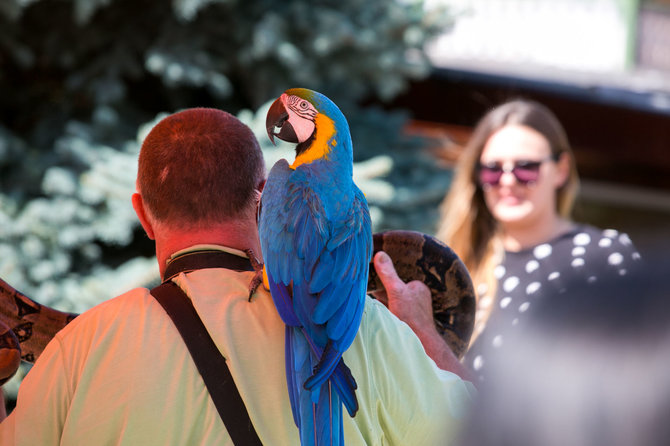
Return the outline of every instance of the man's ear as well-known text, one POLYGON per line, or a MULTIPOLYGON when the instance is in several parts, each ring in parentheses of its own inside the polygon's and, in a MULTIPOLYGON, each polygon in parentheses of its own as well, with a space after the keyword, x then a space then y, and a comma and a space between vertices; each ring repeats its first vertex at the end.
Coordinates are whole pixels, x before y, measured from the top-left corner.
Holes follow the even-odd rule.
POLYGON ((154 230, 150 220, 149 219, 141 195, 138 193, 133 193, 132 198, 132 204, 134 209, 143 228, 147 235, 151 240, 155 240, 154 230))
POLYGON ((256 187, 256 189, 260 192, 262 192, 266 183, 266 179, 263 179, 256 187))

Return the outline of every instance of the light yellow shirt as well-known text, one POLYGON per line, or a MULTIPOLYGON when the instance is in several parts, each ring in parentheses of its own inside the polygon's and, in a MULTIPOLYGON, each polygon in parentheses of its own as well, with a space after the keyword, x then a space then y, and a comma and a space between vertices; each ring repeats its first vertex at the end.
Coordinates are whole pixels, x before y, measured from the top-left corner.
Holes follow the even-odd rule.
MULTIPOLYGON (((77 317, 51 341, 21 384, 16 408, 0 426, 0 444, 5 445, 232 445, 231 441, 184 343, 172 322, 146 288, 138 288, 101 304, 77 317)), ((474 395, 474 388, 453 374, 439 369, 427 356, 412 331, 378 302, 368 298, 360 329, 354 342, 343 356, 358 384, 359 411, 353 420, 343 409, 346 445, 447 445, 453 439, 474 395)), ((208 269, 180 275, 173 280, 187 293, 217 346, 224 355, 261 441, 266 445, 299 445, 298 431, 292 418, 284 371, 284 326, 267 291, 260 287, 250 303, 247 299, 252 273, 217 269, 208 269)))

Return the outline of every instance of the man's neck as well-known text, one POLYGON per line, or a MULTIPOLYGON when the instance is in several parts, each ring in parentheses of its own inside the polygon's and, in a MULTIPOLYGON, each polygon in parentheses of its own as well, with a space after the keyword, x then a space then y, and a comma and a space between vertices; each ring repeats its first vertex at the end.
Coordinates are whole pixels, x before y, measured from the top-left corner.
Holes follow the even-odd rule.
POLYGON ((163 275, 167 262, 173 254, 195 245, 220 245, 246 252, 250 252, 261 262, 261 251, 255 222, 251 223, 231 222, 203 228, 198 227, 186 230, 182 229, 171 229, 160 231, 156 236, 156 254, 159 265, 160 274, 163 275))

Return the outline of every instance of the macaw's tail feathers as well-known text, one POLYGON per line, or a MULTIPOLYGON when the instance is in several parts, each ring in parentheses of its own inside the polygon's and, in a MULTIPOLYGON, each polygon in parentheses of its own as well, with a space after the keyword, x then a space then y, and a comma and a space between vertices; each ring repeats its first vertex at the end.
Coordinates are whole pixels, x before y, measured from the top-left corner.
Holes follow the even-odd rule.
POLYGON ((353 417, 359 407, 355 395, 356 383, 349 368, 340 359, 336 364, 329 379, 310 391, 305 388, 305 383, 311 376, 315 365, 322 352, 304 333, 300 328, 286 326, 286 367, 288 390, 295 422, 299 429, 302 445, 343 445, 342 404, 353 417))
POLYGON ((322 387, 318 402, 309 404, 303 412, 303 428, 301 431, 301 444, 304 446, 308 445, 323 446, 344 446, 342 410, 342 405, 338 394, 334 389, 332 384, 329 382, 322 387))

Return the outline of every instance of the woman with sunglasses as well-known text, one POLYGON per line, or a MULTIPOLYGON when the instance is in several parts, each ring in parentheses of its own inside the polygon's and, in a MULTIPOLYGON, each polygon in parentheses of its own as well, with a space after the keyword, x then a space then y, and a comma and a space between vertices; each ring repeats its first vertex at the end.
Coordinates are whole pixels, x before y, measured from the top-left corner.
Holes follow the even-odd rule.
POLYGON ((579 182, 573 155, 563 128, 551 111, 539 103, 525 100, 515 100, 496 107, 480 120, 458 164, 453 182, 441 208, 441 224, 436 235, 459 255, 471 273, 478 297, 475 330, 465 362, 481 380, 485 378, 487 351, 504 349, 507 333, 523 322, 525 313, 535 300, 568 292, 567 284, 578 283, 588 287, 614 276, 627 275, 639 256, 627 235, 613 230, 601 230, 589 225, 575 223, 570 218, 579 182))

